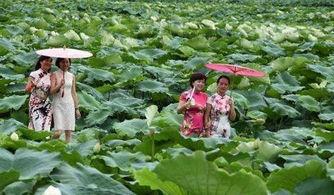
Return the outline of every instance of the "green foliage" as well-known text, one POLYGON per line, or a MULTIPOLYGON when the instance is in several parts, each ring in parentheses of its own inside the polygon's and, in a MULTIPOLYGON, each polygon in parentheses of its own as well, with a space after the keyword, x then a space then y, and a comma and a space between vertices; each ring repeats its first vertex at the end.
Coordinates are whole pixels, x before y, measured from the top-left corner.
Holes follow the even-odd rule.
POLYGON ((275 1, 269 0, 223 0, 212 2, 188 0, 184 1, 145 2, 111 1, 29 1, 16 0, 2 2, 0 17, 0 92, 0 189, 2 194, 42 194, 49 185, 59 187, 63 194, 221 194, 290 194, 333 194, 334 114, 333 98, 334 88, 333 51, 334 47, 332 2, 327 0, 314 1, 310 0, 275 1), (50 140, 51 132, 35 132, 26 128, 28 120, 28 95, 24 94, 25 79, 33 69, 37 58, 35 50, 63 46, 91 51, 94 55, 88 59, 73 59, 70 71, 76 75, 79 104, 82 118, 77 121, 72 143, 67 144, 60 140, 50 140), (233 97, 237 112, 237 120, 231 124, 237 135, 228 141, 219 138, 185 137, 178 132, 183 116, 176 113, 178 99, 181 92, 189 88, 189 76, 194 72, 202 72, 208 76, 206 90, 210 95, 216 91, 215 80, 222 74, 206 69, 204 65, 211 62, 239 64, 266 72, 266 76, 262 78, 231 76, 231 84, 228 93, 233 97))

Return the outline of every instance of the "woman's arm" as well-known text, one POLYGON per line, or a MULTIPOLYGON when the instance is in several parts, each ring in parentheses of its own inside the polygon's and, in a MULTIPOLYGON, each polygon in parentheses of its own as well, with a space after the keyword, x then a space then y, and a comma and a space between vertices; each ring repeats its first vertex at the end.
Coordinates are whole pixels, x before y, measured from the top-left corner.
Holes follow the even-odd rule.
POLYGON ((75 109, 75 114, 77 119, 81 117, 81 114, 79 110, 79 102, 76 91, 76 81, 75 76, 73 76, 72 87, 71 92, 74 103, 75 109))
POLYGON ((27 85, 26 83, 25 90, 26 92, 31 93, 35 86, 34 82, 33 84, 33 80, 30 76, 28 79, 27 85))
POLYGON ((50 78, 51 78, 51 83, 50 92, 52 95, 57 93, 64 84, 64 79, 62 79, 61 83, 60 81, 58 85, 56 75, 57 74, 53 73, 50 78))
POLYGON ((228 116, 230 121, 234 121, 236 117, 236 113, 233 100, 231 99, 229 100, 230 108, 229 116, 228 116))
POLYGON ((204 125, 206 133, 208 133, 210 129, 211 124, 210 123, 210 116, 209 118, 212 107, 212 105, 207 103, 206 106, 206 108, 204 116, 204 125))
POLYGON ((177 108, 177 113, 180 113, 178 114, 183 113, 187 110, 186 109, 190 108, 190 101, 186 101, 186 102, 182 100, 181 101, 180 99, 179 104, 177 108))

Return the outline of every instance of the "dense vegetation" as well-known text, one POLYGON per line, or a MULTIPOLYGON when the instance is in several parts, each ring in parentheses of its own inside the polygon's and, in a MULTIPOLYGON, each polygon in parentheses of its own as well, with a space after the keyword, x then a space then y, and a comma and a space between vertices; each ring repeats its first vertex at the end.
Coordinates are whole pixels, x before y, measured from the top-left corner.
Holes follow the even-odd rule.
POLYGON ((333 104, 334 82, 334 14, 332 1, 288 1, 257 1, 254 5, 247 1, 220 1, 208 3, 204 1, 162 2, 136 2, 96 0, 92 1, 24 1, 15 0, 1 2, 0 13, 0 174, 0 189, 6 194, 42 194, 49 185, 56 186, 65 194, 267 194, 334 194, 334 108, 333 104), (91 51, 95 55, 91 58, 73 61, 71 71, 77 75, 78 90, 83 117, 78 121, 73 143, 67 144, 58 140, 49 140, 50 132, 34 132, 26 128, 28 121, 28 95, 23 92, 27 74, 32 71, 37 57, 34 50, 63 46, 91 51), (175 113, 179 94, 188 87, 188 76, 196 70, 208 74, 207 89, 209 95, 215 91, 215 79, 221 74, 207 70, 203 65, 208 62, 233 63, 265 71, 267 76, 261 79, 234 77, 232 89, 238 112, 238 121, 232 124, 237 134, 233 139, 226 141, 214 138, 187 138, 180 135, 178 131, 182 116, 175 113))

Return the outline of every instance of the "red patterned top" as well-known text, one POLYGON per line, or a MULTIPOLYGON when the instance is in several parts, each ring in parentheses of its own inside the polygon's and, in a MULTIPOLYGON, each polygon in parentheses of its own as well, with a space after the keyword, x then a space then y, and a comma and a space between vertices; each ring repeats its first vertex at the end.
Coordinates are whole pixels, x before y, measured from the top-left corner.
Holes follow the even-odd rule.
MULTIPOLYGON (((206 93, 202 92, 197 92, 195 91, 192 98, 194 101, 196 107, 187 109, 186 110, 184 114, 184 118, 180 129, 183 135, 189 136, 194 134, 196 135, 200 135, 204 130, 204 113, 206 106, 207 99, 208 97, 206 93)), ((180 97, 180 102, 185 102, 189 101, 190 95, 192 90, 191 89, 182 93, 180 97)))

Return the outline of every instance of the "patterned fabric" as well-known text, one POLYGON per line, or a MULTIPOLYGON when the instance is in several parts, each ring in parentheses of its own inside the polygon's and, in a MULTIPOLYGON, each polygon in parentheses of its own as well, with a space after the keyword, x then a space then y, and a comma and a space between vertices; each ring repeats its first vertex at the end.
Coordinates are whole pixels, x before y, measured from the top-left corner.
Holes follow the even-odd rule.
POLYGON ((28 127, 37 131, 45 130, 49 132, 51 124, 52 116, 51 107, 51 103, 48 96, 49 96, 49 91, 51 86, 50 77, 50 73, 45 72, 41 69, 40 69, 30 73, 30 76, 35 86, 30 96, 29 103, 29 113, 30 121, 28 127))
MULTIPOLYGON (((73 74, 67 71, 66 71, 64 75, 65 84, 64 88, 61 88, 58 93, 56 93, 53 97, 52 105, 55 129, 58 130, 74 130, 75 128, 75 111, 74 100, 72 96, 72 88, 74 76, 73 74)), ((63 77, 63 73, 62 69, 57 71, 52 74, 55 74, 57 82, 61 81, 63 77)))
POLYGON ((223 97, 221 96, 217 93, 215 93, 215 94, 208 98, 208 99, 207 103, 211 105, 212 107, 210 114, 211 128, 211 135, 216 135, 221 136, 225 138, 229 138, 231 133, 231 129, 228 117, 230 110, 230 106, 229 102, 231 98, 229 97, 231 96, 224 95, 223 97))
MULTIPOLYGON (((203 134, 204 126, 204 113, 206 106, 206 102, 208 97, 206 93, 202 92, 194 92, 194 93, 192 98, 195 104, 196 105, 201 108, 191 108, 186 110, 184 114, 184 119, 181 125, 180 129, 182 134, 186 136, 196 135, 199 136, 202 132, 203 134)), ((181 101, 185 102, 189 100, 191 93, 191 88, 190 90, 183 92, 180 97, 180 101, 181 101)))

